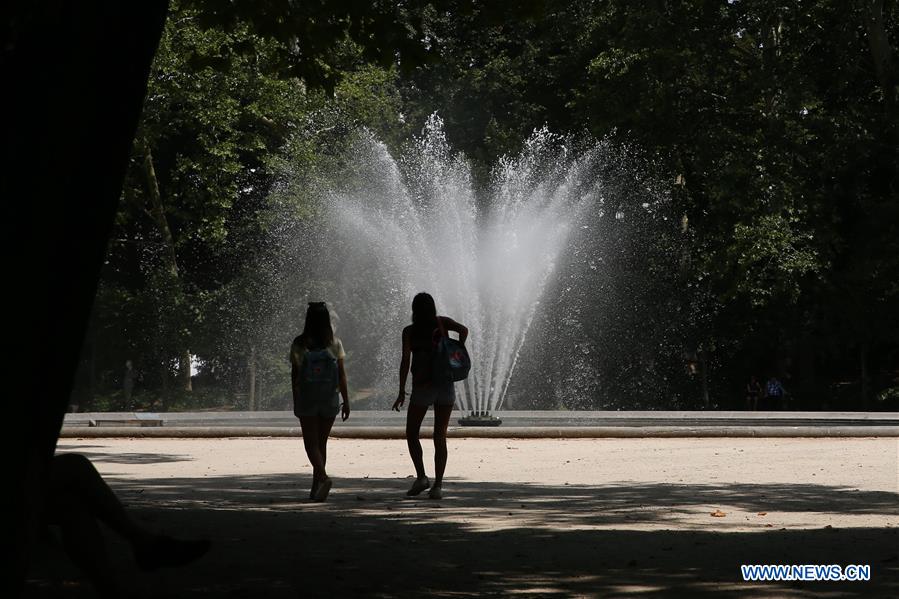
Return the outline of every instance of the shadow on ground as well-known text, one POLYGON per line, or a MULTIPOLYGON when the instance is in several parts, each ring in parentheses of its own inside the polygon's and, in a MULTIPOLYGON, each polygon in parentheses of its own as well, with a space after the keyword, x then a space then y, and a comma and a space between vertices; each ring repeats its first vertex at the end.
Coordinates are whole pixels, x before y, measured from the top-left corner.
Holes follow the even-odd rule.
MULTIPOLYGON (((327 504, 307 501, 309 479, 292 473, 262 476, 109 481, 140 520, 182 536, 209 536, 214 542, 213 552, 192 568, 150 576, 133 571, 125 546, 115 544, 122 573, 147 596, 228 597, 417 597, 500 596, 522 594, 533 596, 797 596, 899 596, 899 535, 896 527, 840 527, 840 515, 880 515, 893 526, 899 521, 899 494, 811 484, 707 485, 665 484, 577 486, 551 486, 449 481, 443 502, 402 498, 409 481, 401 479, 338 480, 327 504), (797 583, 743 583, 738 566, 751 563, 871 565, 871 582, 797 583), (773 524, 781 514, 833 514, 833 527, 789 528, 773 524), (721 509, 729 516, 712 519, 709 510, 721 509)), ((33 596, 90 596, 73 571, 52 570, 62 557, 51 552, 29 586, 33 596)))
POLYGON ((59 454, 74 453, 81 453, 89 457, 92 462, 99 464, 105 463, 126 464, 136 464, 145 465, 152 464, 171 463, 194 460, 193 456, 166 453, 106 452, 96 450, 104 448, 102 446, 88 445, 67 445, 63 451, 58 452, 59 454))

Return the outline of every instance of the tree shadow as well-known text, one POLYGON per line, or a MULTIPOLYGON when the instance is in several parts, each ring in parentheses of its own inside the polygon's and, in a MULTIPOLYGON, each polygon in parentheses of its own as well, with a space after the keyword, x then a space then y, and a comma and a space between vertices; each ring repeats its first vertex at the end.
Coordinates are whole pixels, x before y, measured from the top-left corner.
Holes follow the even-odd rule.
POLYGON ((80 453, 89 458, 92 462, 101 463, 128 464, 137 464, 144 465, 164 463, 171 463, 187 461, 194 461, 195 458, 189 455, 182 455, 167 453, 137 453, 115 452, 117 453, 97 451, 89 448, 94 446, 66 446, 64 450, 57 453, 59 455, 70 453, 80 453), (88 451, 83 451, 86 449, 91 449, 88 451))
MULTIPOLYGON (((438 506, 459 509, 488 510, 518 505, 539 510, 545 514, 587 523, 620 523, 642 508, 651 518, 655 508, 662 508, 670 515, 694 512, 696 506, 703 508, 725 504, 749 512, 777 511, 843 515, 849 514, 899 516, 899 493, 809 483, 769 484, 732 483, 728 484, 692 484, 615 482, 602 485, 543 485, 532 483, 502 483, 459 481, 449 483, 452 496, 438 506)), ((307 488, 311 481, 308 475, 290 474, 273 474, 246 477, 214 476, 190 479, 190 496, 207 496, 220 506, 249 507, 261 505, 292 505, 304 498, 299 489, 307 488)), ((408 484, 404 479, 342 479, 338 484, 343 493, 353 494, 358 501, 391 502, 402 496, 408 484)), ((200 505, 184 493, 184 479, 118 479, 111 477, 109 481, 126 494, 135 486, 151 491, 155 499, 181 505, 200 505)))
POLYGON ((134 572, 124 554, 119 563, 149 596, 234 597, 299 597, 331 596, 414 597, 502 596, 526 593, 533 596, 763 596, 899 596, 899 535, 894 527, 899 520, 899 494, 811 484, 610 484, 593 486, 517 484, 447 480, 443 502, 403 498, 408 479, 338 479, 327 503, 308 502, 308 475, 275 474, 171 479, 108 479, 139 519, 181 535, 211 537, 214 551, 194 566, 156 578, 134 572), (743 583, 740 564, 871 564, 871 582, 788 583, 743 583), (765 527, 778 514, 805 514, 832 515, 833 527, 765 527), (883 516, 885 526, 842 527, 840 515, 883 516), (728 514, 725 518, 712 518, 708 512, 718 507, 728 514))

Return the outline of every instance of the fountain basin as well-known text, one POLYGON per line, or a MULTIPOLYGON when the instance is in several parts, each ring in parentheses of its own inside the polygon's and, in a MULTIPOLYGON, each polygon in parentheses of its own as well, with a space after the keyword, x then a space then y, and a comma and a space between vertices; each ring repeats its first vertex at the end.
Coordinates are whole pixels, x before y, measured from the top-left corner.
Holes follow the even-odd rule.
POLYGON ((501 426, 502 420, 486 412, 480 412, 476 413, 472 412, 467 416, 460 418, 458 422, 462 426, 501 426))

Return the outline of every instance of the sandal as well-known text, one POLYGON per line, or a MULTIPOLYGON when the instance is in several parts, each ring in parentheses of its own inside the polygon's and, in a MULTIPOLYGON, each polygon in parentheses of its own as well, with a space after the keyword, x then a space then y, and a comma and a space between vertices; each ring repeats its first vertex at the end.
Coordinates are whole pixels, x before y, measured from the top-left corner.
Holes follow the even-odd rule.
POLYGON ((326 478, 326 480, 320 481, 315 493, 314 501, 319 502, 324 502, 327 498, 329 493, 332 486, 332 482, 330 478, 326 478))
POLYGON ((430 487, 430 481, 426 476, 421 478, 416 479, 411 488, 407 491, 406 495, 410 497, 419 495, 423 491, 430 487))

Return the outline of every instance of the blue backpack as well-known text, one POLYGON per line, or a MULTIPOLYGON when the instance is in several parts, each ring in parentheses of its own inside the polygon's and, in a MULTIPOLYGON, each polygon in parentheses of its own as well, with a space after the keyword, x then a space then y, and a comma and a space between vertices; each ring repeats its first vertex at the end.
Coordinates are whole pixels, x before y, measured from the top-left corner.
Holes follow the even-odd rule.
POLYGON ((448 337, 439 316, 438 323, 440 335, 432 351, 431 381, 436 384, 446 384, 463 380, 468 376, 471 365, 470 357, 464 345, 458 341, 448 337))
POLYGON ((332 400, 337 395, 338 379, 338 367, 337 360, 328 349, 306 350, 300 369, 299 386, 301 402, 324 402, 332 400))

